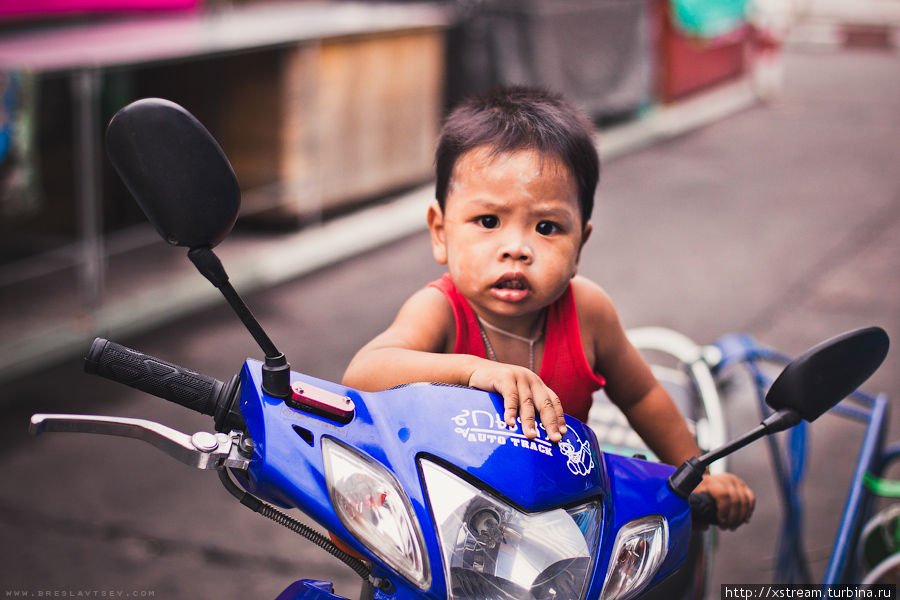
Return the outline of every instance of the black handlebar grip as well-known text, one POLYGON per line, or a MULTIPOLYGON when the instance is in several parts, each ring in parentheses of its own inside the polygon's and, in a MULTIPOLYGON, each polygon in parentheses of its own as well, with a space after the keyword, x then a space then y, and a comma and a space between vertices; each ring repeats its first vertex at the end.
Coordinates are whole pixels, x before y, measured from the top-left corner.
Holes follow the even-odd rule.
POLYGON ((702 493, 692 493, 689 497, 689 501, 692 520, 695 525, 707 526, 708 525, 718 525, 717 506, 715 499, 709 494, 701 492, 702 493))
POLYGON ((93 373, 178 404, 206 415, 214 415, 217 404, 221 396, 226 393, 226 384, 221 381, 156 358, 102 338, 96 338, 85 358, 85 372, 93 373))

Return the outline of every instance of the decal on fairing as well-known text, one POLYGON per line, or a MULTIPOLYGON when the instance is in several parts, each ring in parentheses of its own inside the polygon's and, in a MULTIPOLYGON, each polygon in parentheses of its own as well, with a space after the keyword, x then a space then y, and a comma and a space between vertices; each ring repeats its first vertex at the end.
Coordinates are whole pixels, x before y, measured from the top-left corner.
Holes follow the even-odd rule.
POLYGON ((553 444, 545 438, 546 434, 542 426, 538 425, 538 436, 534 439, 529 439, 515 427, 510 427, 504 422, 502 415, 489 411, 463 409, 461 413, 451 419, 456 426, 454 431, 471 443, 486 443, 496 445, 503 445, 510 444, 516 447, 530 450, 549 456, 553 456, 553 444))
POLYGON ((566 437, 559 443, 559 447, 562 454, 567 457, 567 468, 575 475, 580 475, 584 476, 588 474, 593 470, 595 465, 588 441, 582 440, 573 429, 568 429, 566 437))

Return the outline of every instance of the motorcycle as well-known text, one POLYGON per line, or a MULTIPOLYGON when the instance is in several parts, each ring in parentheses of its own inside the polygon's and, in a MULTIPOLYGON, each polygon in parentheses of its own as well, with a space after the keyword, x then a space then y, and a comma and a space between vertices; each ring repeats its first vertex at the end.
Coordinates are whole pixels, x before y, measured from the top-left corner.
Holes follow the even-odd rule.
MULTIPOLYGON (((29 427, 32 433, 67 431, 121 436, 143 440, 193 468, 216 471, 225 489, 246 507, 304 536, 350 566, 364 580, 362 598, 518 600, 585 599, 626 600, 641 595, 672 595, 680 586, 694 527, 715 523, 715 507, 708 495, 692 494, 709 465, 762 437, 814 420, 862 384, 880 365, 888 350, 888 335, 877 326, 853 331, 822 343, 790 363, 774 382, 765 399, 774 412, 751 431, 676 468, 643 459, 600 452, 596 434, 586 425, 567 416, 567 434, 553 444, 541 429, 535 440, 504 424, 502 399, 488 392, 445 384, 416 383, 370 394, 294 371, 234 289, 213 250, 228 234, 237 217, 241 199, 236 177, 222 150, 202 125, 179 105, 160 99, 142 99, 123 108, 110 121, 105 140, 114 167, 160 235, 172 245, 187 247, 190 261, 225 297, 264 352, 264 360, 247 359, 239 373, 226 383, 98 337, 85 357, 85 369, 212 417, 215 431, 189 435, 151 421, 92 415, 35 414, 29 427), (279 510, 296 507, 332 534, 330 539, 279 510)), ((338 600, 329 582, 305 579, 290 584, 277 599, 338 600)))

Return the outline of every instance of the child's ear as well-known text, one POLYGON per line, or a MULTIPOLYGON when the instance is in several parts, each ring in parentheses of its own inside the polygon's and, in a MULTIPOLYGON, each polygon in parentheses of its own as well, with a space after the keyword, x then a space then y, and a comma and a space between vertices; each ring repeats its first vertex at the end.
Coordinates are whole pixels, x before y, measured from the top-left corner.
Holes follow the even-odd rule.
POLYGON ((589 238, 592 232, 592 225, 589 221, 584 227, 581 240, 576 258, 576 266, 580 263, 581 253, 585 244, 589 238))
POLYGON ((436 261, 440 264, 447 264, 448 260, 448 255, 445 231, 443 220, 443 212, 436 201, 429 206, 427 214, 427 223, 430 230, 433 254, 436 261))

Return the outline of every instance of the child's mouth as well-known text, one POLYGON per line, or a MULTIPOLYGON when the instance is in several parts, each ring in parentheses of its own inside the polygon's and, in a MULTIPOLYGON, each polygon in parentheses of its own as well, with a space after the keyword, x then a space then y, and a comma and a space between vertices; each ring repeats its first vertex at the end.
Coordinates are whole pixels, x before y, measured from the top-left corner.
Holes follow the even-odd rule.
POLYGON ((504 275, 493 284, 491 288, 493 295, 499 299, 506 301, 518 301, 523 299, 530 293, 530 288, 527 280, 524 275, 516 273, 504 275))

